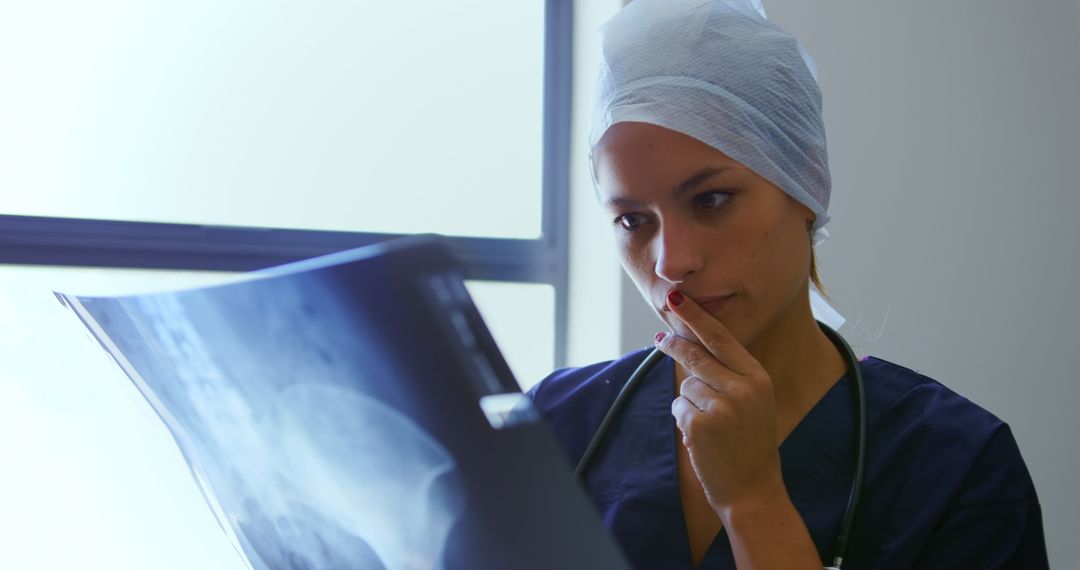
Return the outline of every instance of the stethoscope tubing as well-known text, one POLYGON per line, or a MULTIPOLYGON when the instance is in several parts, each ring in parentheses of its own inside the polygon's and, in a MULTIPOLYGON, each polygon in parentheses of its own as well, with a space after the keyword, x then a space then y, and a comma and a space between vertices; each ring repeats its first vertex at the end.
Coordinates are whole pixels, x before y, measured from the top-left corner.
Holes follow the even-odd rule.
POLYGON ((584 473, 607 433, 627 402, 636 387, 666 355, 658 349, 653 349, 644 360, 634 371, 620 390, 580 459, 573 473, 574 479, 583 480, 584 473))
MULTIPOLYGON (((856 412, 855 427, 855 447, 854 451, 855 469, 847 506, 840 530, 835 542, 833 567, 839 569, 845 555, 856 512, 861 499, 866 456, 866 434, 867 416, 864 380, 854 351, 842 336, 830 327, 819 322, 819 327, 842 354, 848 371, 853 378, 853 398, 856 412)), ((658 349, 653 349, 633 372, 620 390, 598 427, 575 468, 573 474, 575 479, 582 481, 586 470, 635 389, 665 355, 658 349)))
POLYGON ((843 354, 847 368, 853 379, 853 396, 855 403, 856 416, 855 425, 856 429, 855 440, 855 469, 847 507, 835 545, 833 567, 839 569, 843 562, 857 509, 861 500, 866 458, 867 407, 864 381, 859 363, 852 348, 839 333, 821 322, 818 326, 843 354))

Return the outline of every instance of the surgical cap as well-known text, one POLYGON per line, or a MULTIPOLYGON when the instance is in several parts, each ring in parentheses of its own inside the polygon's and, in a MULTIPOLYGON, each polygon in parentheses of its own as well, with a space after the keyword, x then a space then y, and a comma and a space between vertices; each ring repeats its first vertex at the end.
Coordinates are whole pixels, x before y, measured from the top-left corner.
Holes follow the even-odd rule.
POLYGON ((602 27, 602 62, 589 146, 593 148, 610 126, 620 122, 642 122, 661 126, 698 139, 754 171, 815 213, 815 242, 823 240, 830 194, 830 184, 820 92, 813 63, 796 38, 766 19, 760 0, 634 0, 602 27))

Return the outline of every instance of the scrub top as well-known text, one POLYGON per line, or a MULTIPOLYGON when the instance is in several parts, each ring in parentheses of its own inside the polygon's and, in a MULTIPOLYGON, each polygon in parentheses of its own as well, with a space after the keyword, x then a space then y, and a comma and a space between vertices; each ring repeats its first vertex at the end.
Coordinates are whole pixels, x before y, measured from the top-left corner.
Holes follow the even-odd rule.
MULTIPOLYGON (((845 570, 864 568, 1047 568, 1040 506, 1031 479, 1009 427, 993 415, 926 376, 876 357, 860 361, 867 394, 868 428, 864 488, 843 566, 845 570)), ((643 570, 693 569, 676 474, 676 426, 669 407, 674 397, 674 361, 665 357, 639 385, 586 472, 584 486, 633 567, 643 570)), ((854 468, 854 399, 851 380, 846 374, 830 389, 780 446, 782 473, 790 498, 807 526, 824 564, 831 564, 835 540, 847 505, 854 468)), ((556 371, 528 392, 572 463, 576 464, 622 385, 649 351, 643 349, 612 362, 556 371)), ((725 531, 718 533, 698 569, 736 568, 725 531)))

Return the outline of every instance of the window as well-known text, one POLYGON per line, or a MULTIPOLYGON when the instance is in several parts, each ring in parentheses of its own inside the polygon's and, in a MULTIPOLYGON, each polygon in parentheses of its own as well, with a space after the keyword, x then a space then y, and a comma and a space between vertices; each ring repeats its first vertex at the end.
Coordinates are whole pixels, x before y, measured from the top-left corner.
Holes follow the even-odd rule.
POLYGON ((565 361, 567 203, 570 53, 570 1, 504 3, 482 0, 373 5, 345 1, 320 4, 195 2, 177 6, 108 0, 89 7, 75 1, 7 5, 0 9, 0 70, 9 86, 0 97, 0 187, 7 189, 0 205, 0 263, 225 271, 256 269, 418 232, 445 233, 474 279, 549 285, 554 289, 555 363, 565 361))

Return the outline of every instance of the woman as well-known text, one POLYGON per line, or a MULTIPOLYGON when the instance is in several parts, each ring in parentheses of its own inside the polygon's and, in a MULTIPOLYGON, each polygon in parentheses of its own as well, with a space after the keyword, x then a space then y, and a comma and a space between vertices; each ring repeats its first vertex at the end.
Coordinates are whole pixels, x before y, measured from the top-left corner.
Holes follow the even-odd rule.
MULTIPOLYGON (((840 352, 816 323, 810 304, 811 283, 817 284, 812 242, 823 234, 830 191, 820 93, 810 61, 794 38, 766 20, 760 6, 733 0, 635 0, 603 28, 604 63, 591 143, 597 195, 612 220, 621 264, 670 330, 658 333, 655 344, 666 356, 638 388, 584 474, 584 485, 634 566, 642 569, 705 568, 818 568, 831 561, 854 474, 852 385, 840 352)), ((868 415, 866 477, 844 568, 971 567, 1046 567, 1040 508, 1032 483, 1007 425, 930 378, 877 358, 858 363, 865 378, 868 415)), ((530 393, 573 462, 577 462, 619 389, 647 353, 639 350, 616 361, 554 372, 530 393)))

